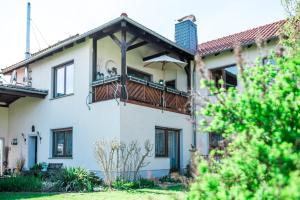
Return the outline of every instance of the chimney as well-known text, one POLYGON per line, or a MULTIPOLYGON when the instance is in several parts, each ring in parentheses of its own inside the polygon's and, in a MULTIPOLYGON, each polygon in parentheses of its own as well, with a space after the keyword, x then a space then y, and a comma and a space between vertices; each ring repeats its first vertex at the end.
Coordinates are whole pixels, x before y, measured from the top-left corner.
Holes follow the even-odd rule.
POLYGON ((198 41, 197 38, 197 25, 195 24, 196 20, 195 16, 193 15, 188 15, 177 20, 177 22, 175 25, 175 40, 176 44, 185 49, 195 54, 197 50, 198 41))
POLYGON ((25 59, 28 59, 30 56, 30 20, 31 6, 29 1, 27 4, 27 10, 26 25, 26 44, 25 59))

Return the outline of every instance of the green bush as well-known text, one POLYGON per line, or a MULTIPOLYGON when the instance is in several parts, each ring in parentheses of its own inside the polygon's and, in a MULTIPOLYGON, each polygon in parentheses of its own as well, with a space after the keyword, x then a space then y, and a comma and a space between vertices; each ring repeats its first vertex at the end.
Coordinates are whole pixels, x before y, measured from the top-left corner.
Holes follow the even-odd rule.
POLYGON ((141 179, 138 181, 139 183, 140 188, 152 188, 157 186, 155 182, 155 181, 148 179, 141 179))
POLYGON ((84 169, 80 168, 75 168, 72 167, 68 168, 64 168, 58 173, 57 174, 54 179, 55 183, 55 185, 58 191, 93 191, 94 186, 101 184, 101 180, 97 177, 96 177, 94 173, 90 173, 90 172, 84 169))
POLYGON ((287 56, 276 60, 276 64, 260 65, 244 69, 240 67, 240 79, 244 90, 240 92, 232 87, 226 91, 215 88, 211 82, 207 81, 205 85, 210 85, 216 96, 217 101, 206 106, 202 112, 205 117, 202 126, 204 132, 212 132, 221 134, 224 138, 225 144, 222 150, 210 152, 211 161, 201 160, 199 167, 199 175, 189 194, 188 199, 293 199, 300 199, 300 77, 300 50, 292 56, 287 56), (217 154, 222 156, 221 162, 217 162, 212 159, 217 154))
POLYGON ((120 180, 118 179, 112 183, 112 187, 115 189, 122 190, 126 190, 142 188, 152 188, 156 186, 155 182, 153 180, 147 179, 142 179, 135 181, 126 181, 120 180))
POLYGON ((0 181, 0 192, 38 192, 42 190, 42 183, 41 179, 33 176, 14 176, 16 177, 1 178, 0 181))

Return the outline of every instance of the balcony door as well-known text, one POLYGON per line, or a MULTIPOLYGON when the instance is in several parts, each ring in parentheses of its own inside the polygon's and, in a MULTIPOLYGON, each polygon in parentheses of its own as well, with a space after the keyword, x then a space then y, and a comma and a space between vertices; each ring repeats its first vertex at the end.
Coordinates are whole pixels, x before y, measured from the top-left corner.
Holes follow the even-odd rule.
POLYGON ((169 158, 170 162, 170 170, 171 172, 180 170, 180 131, 175 129, 166 128, 156 127, 155 140, 155 156, 158 157, 164 157, 169 158))

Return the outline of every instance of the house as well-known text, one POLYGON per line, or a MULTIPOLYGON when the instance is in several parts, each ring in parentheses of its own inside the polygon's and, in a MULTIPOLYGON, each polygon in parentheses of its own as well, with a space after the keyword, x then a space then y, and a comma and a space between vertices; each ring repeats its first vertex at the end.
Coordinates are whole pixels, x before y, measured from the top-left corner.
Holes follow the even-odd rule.
POLYGON ((109 140, 116 139, 126 143, 135 140, 142 144, 148 139, 154 146, 153 155, 149 158, 150 164, 141 170, 142 176, 157 177, 166 175, 171 171, 183 171, 190 164, 191 154, 191 146, 195 146, 203 155, 207 155, 214 139, 211 134, 197 134, 197 127, 192 121, 198 120, 189 94, 198 89, 199 78, 196 72, 194 64, 194 55, 198 49, 210 72, 212 78, 217 79, 223 78, 228 86, 238 86, 234 56, 232 51, 234 43, 239 41, 245 49, 244 56, 249 64, 253 63, 257 56, 267 56, 276 45, 278 38, 277 34, 279 26, 284 22, 278 22, 233 35, 197 45, 197 28, 194 16, 188 16, 179 20, 175 27, 175 43, 131 19, 124 13, 120 17, 85 33, 71 37, 34 54, 29 58, 3 69, 2 74, 11 75, 13 84, 0 84, 0 142, 2 157, 7 163, 9 168, 15 168, 17 159, 25 158, 25 168, 29 169, 36 163, 42 162, 53 163, 61 163, 65 166, 79 166, 93 171, 100 172, 100 168, 94 156, 94 142, 103 139, 109 140), (256 34, 261 34, 267 43, 262 52, 255 45, 256 34))
POLYGON ((192 78, 194 53, 197 47, 196 32, 196 25, 190 20, 183 20, 176 25, 176 43, 169 40, 122 14, 121 16, 101 26, 80 35, 76 35, 31 55, 29 58, 3 69, 2 74, 12 76, 13 85, 0 84, 0 135, 3 145, 7 147, 8 158, 2 157, 8 162, 8 168, 15 168, 17 159, 25 158, 25 169, 31 168, 35 163, 45 162, 50 163, 61 163, 65 166, 79 166, 99 173, 100 167, 94 156, 94 145, 97 140, 109 140, 116 139, 126 143, 136 140, 142 145, 147 139, 155 146, 153 156, 147 160, 151 163, 141 173, 150 177, 167 175, 170 171, 177 171, 184 170, 190 161, 191 154, 189 150, 193 141, 193 126, 190 121, 192 117, 189 102, 189 92, 192 87, 192 78))
MULTIPOLYGON (((242 56, 245 68, 253 66, 258 62, 265 64, 268 62, 274 62, 269 56, 274 53, 282 50, 278 44, 279 40, 280 29, 284 24, 286 20, 281 20, 276 22, 251 29, 213 40, 198 45, 198 50, 208 72, 208 76, 213 80, 218 87, 221 87, 218 83, 221 78, 224 82, 224 87, 236 87, 241 90, 241 85, 237 77, 238 70, 236 66, 236 57, 234 53, 234 49, 236 45, 240 45, 242 48, 242 56), (261 48, 257 46, 261 44, 261 48), (256 59, 260 58, 260 60, 256 59)), ((219 134, 212 133, 208 134, 203 134, 199 137, 197 145, 203 147, 199 149, 203 155, 207 155, 210 149, 214 149, 218 146, 218 142, 222 139, 219 134)), ((195 84, 196 90, 200 90, 199 85, 195 84)), ((200 117, 196 117, 196 121, 198 121, 200 117)), ((195 77, 199 80, 199 76, 195 77)), ((200 82, 197 79, 196 82, 200 82)))

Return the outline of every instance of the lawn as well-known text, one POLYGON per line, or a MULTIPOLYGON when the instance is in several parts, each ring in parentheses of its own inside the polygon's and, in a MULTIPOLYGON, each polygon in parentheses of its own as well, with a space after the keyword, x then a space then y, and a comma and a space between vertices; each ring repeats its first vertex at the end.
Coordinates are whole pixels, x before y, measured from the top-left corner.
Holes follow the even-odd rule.
POLYGON ((0 193, 0 200, 7 200, 27 199, 38 200, 69 200, 67 199, 76 200, 111 200, 109 199, 118 200, 137 200, 141 199, 146 200, 165 200, 180 199, 184 199, 186 193, 177 188, 170 188, 166 190, 160 189, 139 189, 127 191, 107 191, 103 192, 83 193, 0 193))

